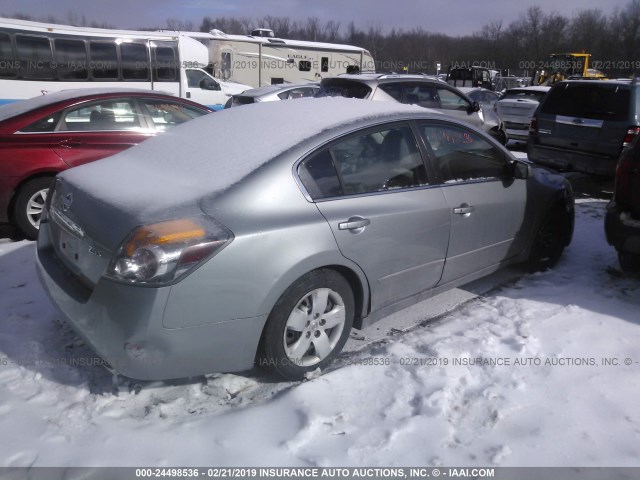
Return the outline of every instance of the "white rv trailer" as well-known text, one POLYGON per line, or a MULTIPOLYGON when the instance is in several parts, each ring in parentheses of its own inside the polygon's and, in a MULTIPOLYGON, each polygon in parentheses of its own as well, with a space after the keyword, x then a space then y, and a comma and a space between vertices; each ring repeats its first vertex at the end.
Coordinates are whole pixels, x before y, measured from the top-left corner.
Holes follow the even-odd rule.
POLYGON ((214 75, 223 80, 237 82, 257 87, 283 83, 295 83, 319 81, 323 78, 345 73, 375 72, 374 61, 370 53, 365 49, 355 46, 274 38, 273 31, 266 29, 253 30, 252 35, 228 35, 218 30, 213 30, 209 33, 181 32, 198 40, 208 46, 210 63, 214 75))
POLYGON ((122 87, 161 90, 218 109, 222 108, 231 95, 241 92, 250 87, 244 85, 236 85, 215 79, 202 69, 210 62, 207 47, 192 38, 175 32, 167 33, 84 28, 0 18, 0 104, 32 97, 51 91, 87 87, 122 87))

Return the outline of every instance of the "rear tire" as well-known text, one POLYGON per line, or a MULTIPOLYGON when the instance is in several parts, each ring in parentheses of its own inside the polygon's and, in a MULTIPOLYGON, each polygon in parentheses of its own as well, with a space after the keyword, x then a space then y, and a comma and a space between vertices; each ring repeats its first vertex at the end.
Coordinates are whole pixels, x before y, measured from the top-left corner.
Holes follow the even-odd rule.
POLYGON ((15 223, 28 239, 35 240, 38 235, 41 214, 44 206, 49 189, 53 180, 53 177, 41 177, 29 181, 22 186, 16 198, 13 214, 13 219, 15 223))
POLYGON ((304 275, 285 291, 275 305, 268 319, 261 339, 257 361, 259 367, 289 380, 302 380, 305 374, 328 365, 342 349, 349 335, 354 320, 354 297, 350 285, 342 275, 330 269, 319 269, 304 275))
POLYGON ((548 214, 540 225, 533 242, 527 265, 530 272, 544 271, 554 267, 563 253, 565 246, 565 233, 567 228, 566 224, 567 220, 566 216, 561 209, 555 209, 548 214))

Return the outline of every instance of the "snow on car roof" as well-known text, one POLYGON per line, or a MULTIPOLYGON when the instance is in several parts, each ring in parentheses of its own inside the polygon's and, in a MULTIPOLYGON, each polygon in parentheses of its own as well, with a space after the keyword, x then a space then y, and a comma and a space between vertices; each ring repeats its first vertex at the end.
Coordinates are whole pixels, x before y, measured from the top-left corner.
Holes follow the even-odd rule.
POLYGON ((393 119, 417 114, 428 115, 432 113, 424 108, 393 103, 339 98, 308 98, 294 101, 258 103, 207 115, 188 122, 115 156, 69 170, 61 174, 64 179, 97 200, 117 206, 123 210, 138 214, 146 210, 169 208, 199 199, 235 184, 262 165, 302 142, 331 129, 376 118, 393 119))
POLYGON ((113 93, 118 94, 142 93, 155 95, 160 94, 166 95, 170 93, 147 90, 145 89, 125 88, 82 88, 78 89, 73 89, 58 91, 41 95, 24 100, 20 100, 6 105, 0 106, 0 121, 20 115, 54 103, 70 100, 76 97, 80 98, 88 96, 107 94, 113 93))

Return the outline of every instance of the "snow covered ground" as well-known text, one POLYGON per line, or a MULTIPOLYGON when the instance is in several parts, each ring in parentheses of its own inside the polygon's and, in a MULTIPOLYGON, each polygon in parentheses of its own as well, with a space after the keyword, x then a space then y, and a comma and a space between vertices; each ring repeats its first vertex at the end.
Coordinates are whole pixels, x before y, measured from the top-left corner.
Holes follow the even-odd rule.
POLYGON ((331 371, 303 383, 277 383, 255 371, 245 375, 217 374, 182 382, 133 385, 102 370, 92 352, 63 323, 41 289, 34 270, 34 243, 0 240, 0 433, 0 466, 187 466, 191 465, 308 466, 640 466, 640 280, 624 276, 618 268, 615 251, 605 243, 603 228, 604 201, 589 199, 578 203, 575 239, 554 271, 522 275, 427 323, 434 301, 427 301, 397 314, 403 330, 389 328, 381 336, 379 326, 350 341, 349 350, 331 371))

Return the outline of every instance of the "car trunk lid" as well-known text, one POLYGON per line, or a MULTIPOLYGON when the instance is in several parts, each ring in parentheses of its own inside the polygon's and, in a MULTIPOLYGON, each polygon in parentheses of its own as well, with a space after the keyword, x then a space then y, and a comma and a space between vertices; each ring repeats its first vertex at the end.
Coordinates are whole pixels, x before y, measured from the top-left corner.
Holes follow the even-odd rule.
POLYGON ((527 99, 509 99, 505 100, 500 100, 497 104, 497 110, 499 115, 503 122, 507 125, 510 123, 528 124, 538 105, 538 101, 527 99))

